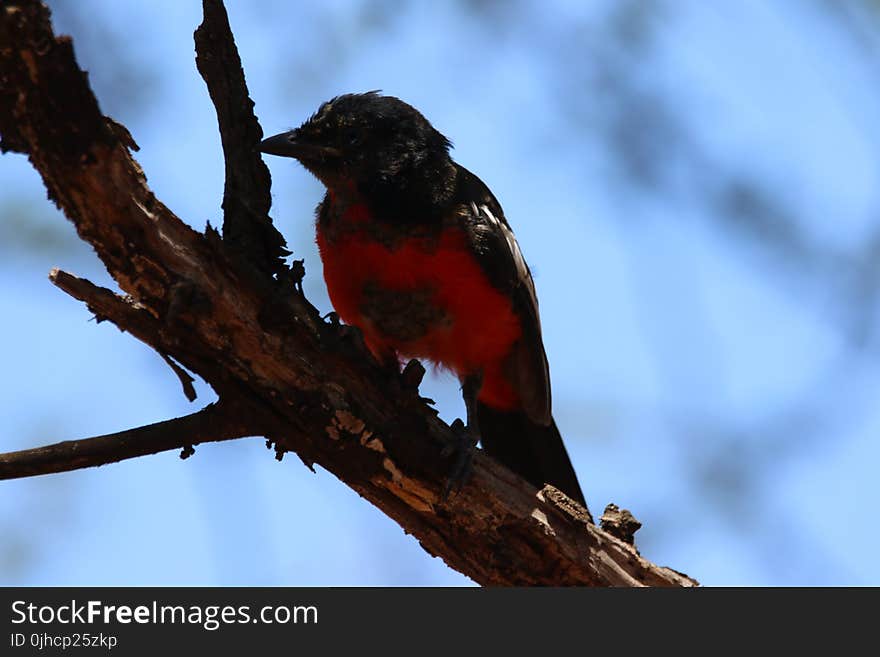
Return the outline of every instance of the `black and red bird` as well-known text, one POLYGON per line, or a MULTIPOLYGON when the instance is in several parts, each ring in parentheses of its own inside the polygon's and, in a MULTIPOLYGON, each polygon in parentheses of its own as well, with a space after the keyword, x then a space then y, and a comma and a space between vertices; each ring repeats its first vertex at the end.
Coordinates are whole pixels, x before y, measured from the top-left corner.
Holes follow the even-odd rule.
POLYGON ((478 434, 483 450, 539 488, 547 482, 583 504, 585 500, 552 415, 549 371, 543 343, 535 288, 531 274, 498 201, 482 181, 449 157, 450 142, 415 109, 398 98, 372 93, 342 95, 325 103, 300 128, 265 139, 259 148, 266 153, 295 158, 328 188, 317 214, 317 239, 330 299, 341 320, 360 329, 369 348, 379 359, 422 358, 455 372, 462 383, 470 431, 478 434))

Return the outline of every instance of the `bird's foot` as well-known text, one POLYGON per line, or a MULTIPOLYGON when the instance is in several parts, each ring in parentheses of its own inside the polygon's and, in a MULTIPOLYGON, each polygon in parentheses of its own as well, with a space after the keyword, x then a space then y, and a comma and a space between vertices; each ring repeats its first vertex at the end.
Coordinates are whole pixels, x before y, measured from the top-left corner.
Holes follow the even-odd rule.
POLYGON ((424 366, 416 359, 410 359, 404 367, 402 372, 400 372, 400 377, 404 388, 417 392, 426 372, 424 366))
POLYGON ((453 491, 458 492, 472 475, 473 469, 473 460, 478 440, 477 432, 470 426, 466 426, 461 419, 457 419, 450 425, 456 439, 443 448, 442 453, 444 457, 454 456, 453 464, 441 498, 445 502, 453 491))
POLYGON ((437 403, 433 399, 419 395, 419 387, 426 372, 424 366, 416 359, 410 359, 399 374, 401 384, 404 389, 415 394, 415 399, 419 402, 433 406, 437 403))

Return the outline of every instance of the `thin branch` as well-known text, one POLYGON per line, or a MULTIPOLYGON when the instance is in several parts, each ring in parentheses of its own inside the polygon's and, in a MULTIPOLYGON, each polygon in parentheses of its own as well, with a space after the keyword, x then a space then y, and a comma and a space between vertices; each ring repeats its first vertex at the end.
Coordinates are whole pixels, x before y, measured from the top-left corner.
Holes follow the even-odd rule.
POLYGON ((203 0, 203 21, 194 34, 197 67, 206 84, 217 114, 226 167, 223 207, 224 211, 223 239, 255 267, 267 267, 267 273, 283 275, 288 271, 283 260, 289 254, 283 236, 275 228, 268 214, 271 203, 270 188, 270 174, 257 149, 258 144, 263 135, 253 111, 254 103, 249 97, 241 62, 223 3, 218 0, 203 0))
POLYGON ((228 413, 220 404, 211 404, 192 414, 120 432, 78 440, 67 441, 32 449, 0 454, 0 480, 36 476, 98 466, 175 449, 191 450, 192 446, 206 442, 217 442, 240 438, 255 434, 233 413, 228 413))
POLYGON ((193 385, 195 379, 184 369, 180 366, 168 355, 160 352, 161 357, 177 376, 180 381, 184 394, 190 403, 196 400, 197 394, 193 385))
POLYGON ((143 306, 130 297, 123 297, 106 288, 97 285, 86 279, 82 278, 54 267, 49 274, 49 280, 57 287, 76 299, 85 302, 88 308, 99 322, 110 320, 122 330, 129 332, 148 344, 160 331, 161 323, 143 306))
POLYGON ((195 401, 197 395, 193 385, 194 379, 184 368, 179 365, 164 351, 155 345, 163 333, 163 325, 131 297, 123 297, 106 288, 100 287, 89 281, 55 268, 49 274, 50 281, 71 296, 86 303, 98 322, 110 320, 121 330, 130 333, 149 346, 153 347, 179 379, 185 396, 190 402, 195 401))
MULTIPOLYGON (((146 308, 130 297, 123 297, 106 288, 96 285, 90 281, 54 267, 49 274, 49 280, 56 286, 74 298, 84 302, 99 322, 110 321, 123 331, 131 334, 156 351, 168 365, 179 379, 184 393, 190 402, 198 398, 193 384, 194 378, 167 353, 167 348, 162 347, 163 341, 169 340, 169 333, 165 324, 154 317, 146 308)), ((182 286, 178 286, 174 289, 179 296, 182 286)), ((174 304, 169 304, 169 316, 171 311, 174 304)), ((172 338, 172 342, 177 342, 176 338, 172 338)))

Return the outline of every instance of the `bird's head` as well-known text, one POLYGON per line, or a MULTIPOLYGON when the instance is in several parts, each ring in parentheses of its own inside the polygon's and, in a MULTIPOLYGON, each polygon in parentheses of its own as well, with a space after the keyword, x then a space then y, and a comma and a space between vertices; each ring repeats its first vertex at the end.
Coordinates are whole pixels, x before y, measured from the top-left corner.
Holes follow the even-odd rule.
POLYGON ((445 181, 452 175, 453 167, 449 154, 450 142, 415 108, 395 97, 369 92, 342 95, 323 103, 311 118, 296 129, 267 138, 260 143, 260 150, 265 153, 295 158, 330 189, 337 191, 352 187, 365 197, 396 196, 399 200, 424 183, 445 181))

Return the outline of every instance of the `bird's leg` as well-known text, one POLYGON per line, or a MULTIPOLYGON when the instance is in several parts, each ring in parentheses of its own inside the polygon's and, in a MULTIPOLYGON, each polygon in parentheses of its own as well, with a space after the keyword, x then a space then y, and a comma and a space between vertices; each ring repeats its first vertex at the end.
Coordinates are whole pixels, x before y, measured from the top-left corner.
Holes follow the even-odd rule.
POLYGON ((404 387, 413 391, 417 392, 426 372, 424 367, 418 359, 410 359, 405 365, 401 374, 401 380, 404 387))
POLYGON ((396 352, 389 350, 384 350, 380 351, 370 348, 371 353, 379 365, 383 375, 389 379, 398 379, 401 375, 401 369, 400 360, 396 352))
POLYGON ((462 391, 465 404, 467 424, 463 423, 461 419, 457 419, 450 425, 456 436, 456 441, 444 450, 444 455, 454 454, 455 458, 452 469, 443 494, 445 500, 451 491, 460 489, 471 474, 473 457, 479 438, 479 429, 476 409, 477 405, 477 396, 482 385, 482 372, 464 377, 462 381, 462 391))

